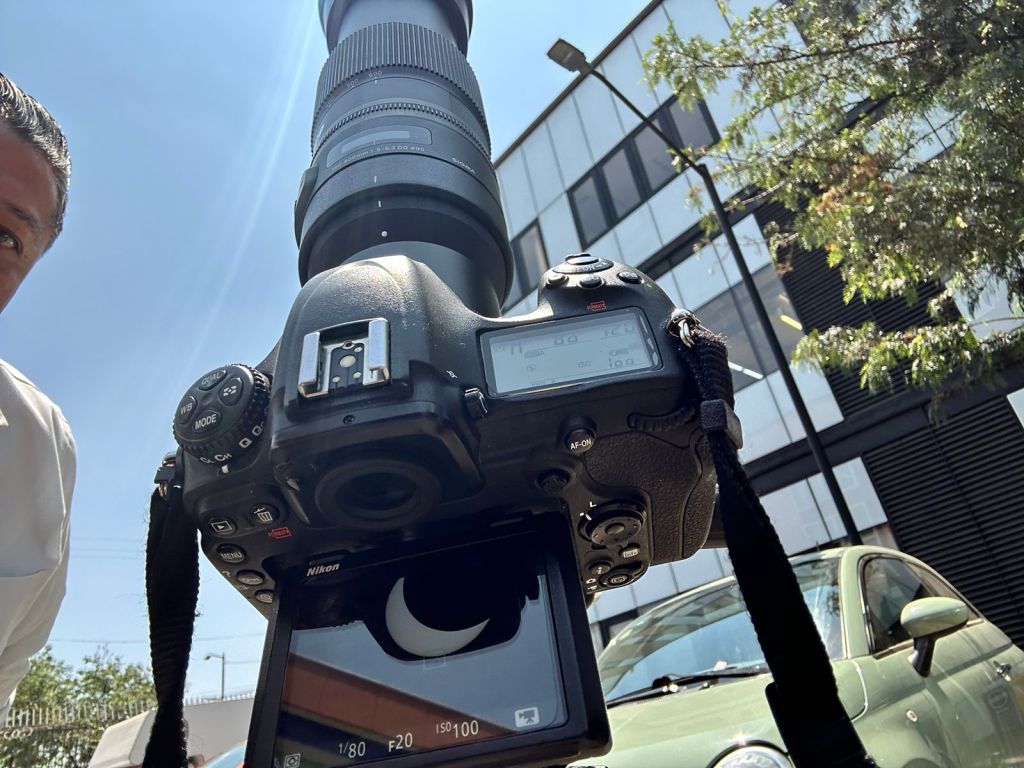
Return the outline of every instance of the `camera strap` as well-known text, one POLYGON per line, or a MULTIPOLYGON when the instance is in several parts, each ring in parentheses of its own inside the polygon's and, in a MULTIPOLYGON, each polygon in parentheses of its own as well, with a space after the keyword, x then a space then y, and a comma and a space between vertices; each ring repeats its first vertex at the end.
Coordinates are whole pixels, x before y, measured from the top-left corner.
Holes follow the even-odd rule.
MULTIPOLYGON (((840 700, 829 659, 774 526, 761 505, 738 458, 739 435, 726 347, 718 336, 704 328, 693 314, 681 310, 675 314, 669 331, 679 338, 679 351, 696 384, 700 399, 701 425, 707 436, 718 480, 721 517, 733 569, 773 678, 765 692, 782 737, 796 768, 874 768, 875 762, 868 756, 840 700)), ((182 504, 180 467, 171 453, 155 476, 158 487, 151 499, 146 565, 146 582, 152 664, 157 706, 142 768, 184 768, 187 757, 187 736, 184 715, 185 680, 192 640, 199 585, 197 532, 182 504)))
POLYGON ((680 339, 679 352, 692 375, 699 393, 701 422, 708 439, 718 481, 720 510, 725 536, 734 572, 774 681, 766 687, 766 695, 782 738, 797 768, 869 768, 876 765, 867 754, 841 702, 831 664, 776 531, 752 487, 738 457, 739 437, 738 422, 733 412, 734 396, 726 349, 720 337, 704 328, 692 313, 680 311, 673 316, 669 331, 680 339))
POLYGON ((184 718, 185 679, 191 650, 199 584, 199 570, 197 532, 182 505, 180 477, 176 477, 173 454, 166 458, 156 477, 158 488, 152 495, 146 554, 146 589, 150 628, 151 659, 157 706, 142 766, 146 768, 184 768, 187 758, 187 728, 184 718))

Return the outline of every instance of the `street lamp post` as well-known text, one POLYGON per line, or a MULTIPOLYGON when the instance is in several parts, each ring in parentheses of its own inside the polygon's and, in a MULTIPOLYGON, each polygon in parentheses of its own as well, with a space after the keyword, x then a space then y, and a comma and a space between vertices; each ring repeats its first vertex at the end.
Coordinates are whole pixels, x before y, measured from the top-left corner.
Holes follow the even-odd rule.
POLYGON ((209 653, 204 656, 204 660, 219 659, 221 664, 220 698, 222 701, 225 697, 225 678, 226 656, 224 653, 209 653))
POLYGON ((707 191, 720 228, 725 237, 770 348, 805 433, 808 445, 818 468, 822 475, 845 528, 847 537, 853 545, 862 543, 862 539, 837 481, 823 445, 790 369, 788 359, 781 345, 739 245, 727 213, 724 208, 710 171, 705 165, 695 162, 688 152, 680 147, 649 117, 638 108, 598 70, 587 59, 584 53, 563 39, 559 39, 548 52, 548 57, 564 68, 585 75, 591 74, 599 80, 679 157, 683 163, 699 175, 707 191))

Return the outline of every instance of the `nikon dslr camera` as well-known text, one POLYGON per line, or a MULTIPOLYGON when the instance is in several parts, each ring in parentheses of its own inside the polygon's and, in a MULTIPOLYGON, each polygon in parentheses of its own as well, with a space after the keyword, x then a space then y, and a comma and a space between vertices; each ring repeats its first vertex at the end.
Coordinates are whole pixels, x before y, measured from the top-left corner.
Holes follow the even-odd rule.
POLYGON ((536 312, 507 320, 499 316, 514 273, 478 84, 465 58, 472 19, 471 0, 320 0, 320 16, 332 52, 321 74, 312 134, 313 163, 302 177, 295 209, 301 288, 273 353, 259 365, 227 365, 200 377, 179 402, 174 423, 183 506, 201 534, 202 549, 226 579, 271 620, 246 765, 347 766, 387 760, 400 765, 551 765, 606 751, 609 737, 585 609, 587 595, 633 583, 653 564, 689 557, 706 542, 714 506, 715 474, 694 405, 694 387, 665 328, 674 306, 653 281, 630 267, 586 254, 571 255, 542 275, 536 312))

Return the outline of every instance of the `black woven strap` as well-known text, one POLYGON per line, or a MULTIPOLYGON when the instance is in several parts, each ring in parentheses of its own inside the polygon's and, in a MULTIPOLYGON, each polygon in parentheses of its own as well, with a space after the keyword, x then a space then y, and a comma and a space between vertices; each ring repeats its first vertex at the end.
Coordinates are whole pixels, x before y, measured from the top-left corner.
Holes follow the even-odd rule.
POLYGON ((182 508, 179 488, 167 483, 168 494, 166 499, 157 491, 152 495, 146 557, 146 585, 150 627, 151 660, 157 700, 157 708, 143 763, 143 768, 184 768, 187 758, 187 738, 183 708, 186 674, 191 647, 199 583, 197 532, 182 508))
MULTIPOLYGON (((732 565, 765 658, 774 679, 765 691, 782 737, 796 768, 865 768, 876 765, 865 750, 841 702, 830 662, 777 533, 751 486, 737 455, 735 440, 723 418, 721 429, 708 430, 708 438, 717 474, 722 521, 732 565)), ((716 335, 699 326, 690 331, 695 342, 690 348, 680 343, 680 352, 693 376, 702 402, 723 401, 732 409, 734 399, 725 346, 716 335)))

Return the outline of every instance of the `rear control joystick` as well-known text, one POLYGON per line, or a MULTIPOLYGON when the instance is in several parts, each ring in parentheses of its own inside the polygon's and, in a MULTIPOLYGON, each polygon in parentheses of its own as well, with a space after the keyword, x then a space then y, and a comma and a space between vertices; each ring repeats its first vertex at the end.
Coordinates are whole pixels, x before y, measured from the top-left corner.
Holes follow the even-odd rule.
POLYGON ((645 511, 642 505, 628 502, 613 502, 596 508, 582 518, 580 528, 580 534, 599 546, 607 547, 626 543, 635 538, 642 528, 645 518, 645 511))

